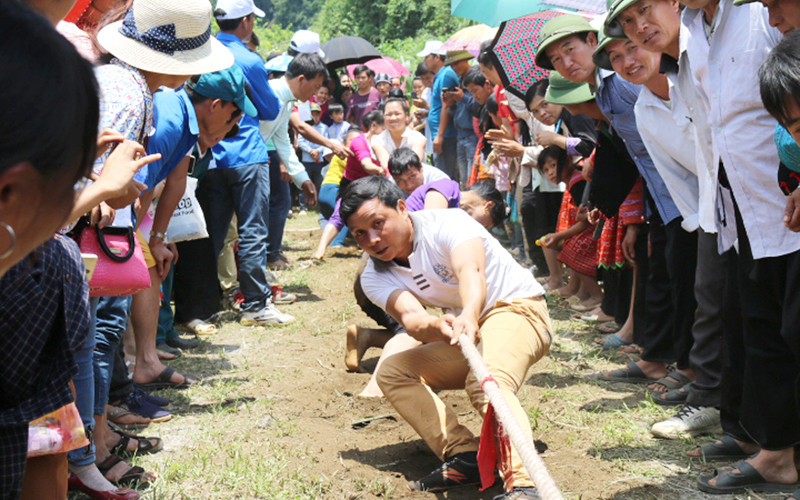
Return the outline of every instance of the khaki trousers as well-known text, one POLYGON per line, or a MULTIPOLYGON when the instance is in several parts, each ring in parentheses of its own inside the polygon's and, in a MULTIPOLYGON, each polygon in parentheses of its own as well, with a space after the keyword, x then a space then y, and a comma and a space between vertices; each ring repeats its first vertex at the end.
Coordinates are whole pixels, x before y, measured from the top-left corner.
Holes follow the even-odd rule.
MULTIPOLYGON (((397 354, 386 359, 377 375, 377 382, 384 394, 398 412, 417 432, 442 461, 458 453, 478 450, 478 443, 471 431, 458 422, 456 413, 439 399, 434 391, 465 389, 473 405, 481 416, 485 416, 489 401, 481 389, 481 381, 476 379, 459 347, 441 341, 428 344, 397 354)), ((499 385, 504 396, 517 420, 532 442, 532 431, 526 412, 515 395, 524 382, 528 369, 549 351, 551 325, 546 303, 543 297, 528 299, 518 299, 507 303, 501 302, 481 321, 479 349, 490 372, 499 385)), ((512 473, 506 488, 534 485, 513 446, 509 466, 512 473)))

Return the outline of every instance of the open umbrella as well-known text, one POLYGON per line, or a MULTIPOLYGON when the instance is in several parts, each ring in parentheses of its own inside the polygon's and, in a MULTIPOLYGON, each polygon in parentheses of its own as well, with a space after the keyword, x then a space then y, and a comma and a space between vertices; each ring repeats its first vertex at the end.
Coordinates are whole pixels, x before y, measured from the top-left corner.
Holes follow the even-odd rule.
MULTIPOLYGON (((410 71, 403 66, 400 62, 392 58, 384 56, 376 59, 372 59, 364 63, 364 65, 373 70, 376 74, 386 74, 390 77, 398 77, 410 75, 410 71)), ((347 66, 347 71, 351 78, 355 78, 354 70, 359 64, 352 64, 347 66)))
POLYGON ((535 82, 549 76, 549 72, 535 64, 535 58, 537 51, 537 43, 539 32, 546 22, 553 18, 563 15, 563 12, 549 10, 510 20, 502 23, 491 46, 492 53, 491 58, 507 91, 523 99, 527 91, 535 82))
POLYGON ((330 40, 322 45, 321 47, 325 54, 324 61, 329 68, 336 68, 352 64, 360 64, 372 59, 379 58, 382 56, 375 47, 366 40, 360 37, 348 36, 342 36, 330 40))
POLYGON ((601 14, 606 12, 606 6, 607 2, 604 0, 542 0, 548 5, 574 10, 574 11, 584 13, 601 14))
POLYGON ((548 8, 545 4, 545 0, 451 0, 451 15, 470 19, 491 26, 498 26, 504 21, 535 13, 548 8))
POLYGON ((497 32, 497 28, 490 27, 484 24, 477 24, 458 31, 445 42, 441 48, 444 51, 452 51, 467 50, 475 56, 478 56, 481 43, 486 40, 490 40, 494 38, 497 32))

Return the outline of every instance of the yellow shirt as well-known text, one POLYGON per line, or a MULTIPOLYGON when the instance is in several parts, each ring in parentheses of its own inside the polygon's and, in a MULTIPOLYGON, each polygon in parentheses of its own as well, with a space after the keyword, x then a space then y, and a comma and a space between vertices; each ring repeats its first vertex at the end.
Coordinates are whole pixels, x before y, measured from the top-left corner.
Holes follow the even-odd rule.
POLYGON ((346 164, 346 161, 334 155, 332 159, 326 175, 321 185, 330 184, 340 184, 342 177, 343 177, 346 164))

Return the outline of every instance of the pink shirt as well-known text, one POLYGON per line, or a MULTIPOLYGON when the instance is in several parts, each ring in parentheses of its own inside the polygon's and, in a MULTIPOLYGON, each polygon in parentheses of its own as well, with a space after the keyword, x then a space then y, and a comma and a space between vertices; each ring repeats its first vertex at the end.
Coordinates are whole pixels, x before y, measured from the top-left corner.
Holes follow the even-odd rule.
POLYGON ((347 158, 344 176, 347 180, 353 181, 370 175, 365 170, 362 164, 362 160, 370 158, 377 167, 381 165, 373 155, 365 134, 361 134, 352 141, 350 148, 353 151, 354 155, 347 158))

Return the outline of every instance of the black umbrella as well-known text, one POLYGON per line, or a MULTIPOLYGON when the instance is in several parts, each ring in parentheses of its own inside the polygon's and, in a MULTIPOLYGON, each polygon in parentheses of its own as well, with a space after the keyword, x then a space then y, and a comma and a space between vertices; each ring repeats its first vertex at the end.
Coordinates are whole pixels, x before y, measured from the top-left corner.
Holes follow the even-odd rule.
POLYGON ((342 36, 330 40, 322 45, 321 47, 325 54, 324 60, 327 66, 332 69, 354 64, 361 64, 369 60, 381 57, 381 55, 375 47, 366 40, 360 37, 350 36, 342 36))

